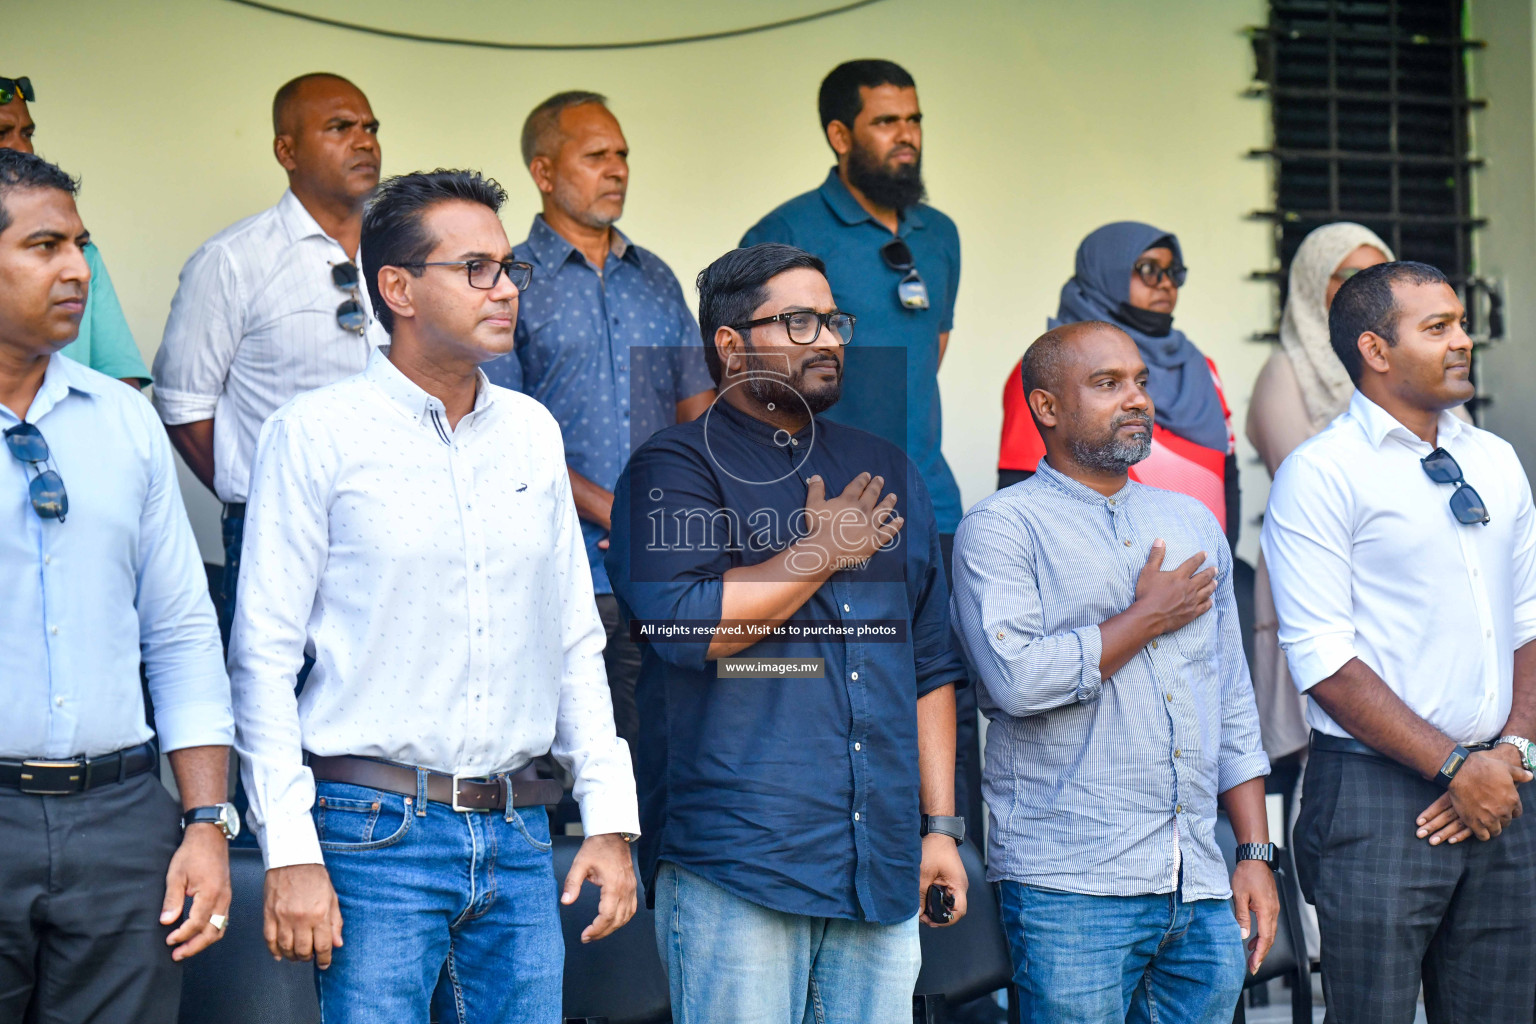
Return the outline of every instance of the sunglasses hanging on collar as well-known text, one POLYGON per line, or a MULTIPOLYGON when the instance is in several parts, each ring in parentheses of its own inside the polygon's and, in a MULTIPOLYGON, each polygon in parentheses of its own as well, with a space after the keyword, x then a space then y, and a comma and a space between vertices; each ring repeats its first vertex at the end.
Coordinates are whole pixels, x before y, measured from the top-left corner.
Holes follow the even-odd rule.
POLYGON ((910 310, 921 310, 929 308, 930 304, 927 288, 916 269, 910 248, 902 238, 894 238, 880 249, 880 255, 889 268, 904 275, 897 285, 897 299, 903 307, 910 310))

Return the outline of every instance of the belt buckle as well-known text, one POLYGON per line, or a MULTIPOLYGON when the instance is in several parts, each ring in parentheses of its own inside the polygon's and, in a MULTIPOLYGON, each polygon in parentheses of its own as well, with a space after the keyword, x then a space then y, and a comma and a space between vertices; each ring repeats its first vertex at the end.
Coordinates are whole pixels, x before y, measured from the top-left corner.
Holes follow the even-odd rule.
POLYGON ((469 807, 459 804, 459 785, 461 780, 466 779, 473 781, 488 781, 481 777, 468 777, 455 772, 451 777, 451 809, 458 813, 489 813, 491 808, 469 807))
POLYGON ((25 795, 71 795, 82 791, 86 763, 79 761, 50 761, 28 760, 22 762, 19 789, 25 795))

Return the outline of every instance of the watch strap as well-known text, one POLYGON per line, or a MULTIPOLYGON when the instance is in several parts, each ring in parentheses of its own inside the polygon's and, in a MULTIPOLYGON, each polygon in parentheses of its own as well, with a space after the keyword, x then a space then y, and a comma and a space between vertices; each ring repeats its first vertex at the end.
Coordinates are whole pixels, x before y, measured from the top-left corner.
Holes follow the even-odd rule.
POLYGON ((1533 755, 1533 744, 1528 738, 1516 735, 1506 735, 1500 737, 1495 744, 1508 744, 1513 746, 1520 752, 1522 763, 1527 770, 1536 771, 1533 767, 1536 763, 1536 755, 1533 755))
POLYGON ((954 839, 957 845, 963 845, 965 837, 965 818, 956 816, 938 816, 922 815, 921 822, 921 834, 925 836, 934 833, 946 835, 954 839))
POLYGON ((1444 788, 1448 788, 1455 777, 1470 756, 1470 752, 1465 746, 1458 744, 1444 762, 1436 775, 1435 780, 1444 788))
POLYGON ((1276 846, 1272 843, 1241 843, 1236 846, 1235 861, 1254 860, 1261 861, 1273 867, 1276 857, 1276 846))
POLYGON ((193 824, 210 824, 220 829, 227 839, 233 838, 233 834, 226 826, 225 820, 226 808, 230 805, 218 804, 191 808, 183 813, 181 820, 183 830, 193 824))

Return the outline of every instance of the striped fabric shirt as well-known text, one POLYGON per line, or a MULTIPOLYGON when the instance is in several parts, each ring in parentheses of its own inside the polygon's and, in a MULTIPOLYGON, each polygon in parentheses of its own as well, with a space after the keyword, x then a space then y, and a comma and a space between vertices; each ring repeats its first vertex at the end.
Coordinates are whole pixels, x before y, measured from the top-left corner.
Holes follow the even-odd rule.
MULTIPOLYGON (((339 325, 336 308, 353 296, 335 285, 331 267, 349 261, 343 246, 324 231, 291 190, 275 206, 224 229, 200 247, 183 268, 154 368, 154 403, 163 421, 169 426, 214 419, 215 492, 222 502, 245 502, 260 427, 273 412, 295 396, 362 372, 373 348, 389 343, 386 333, 372 315, 362 336, 339 325)), ((356 296, 366 312, 370 309, 366 289, 360 286, 356 296)))
POLYGON ((1184 900, 1228 897, 1230 884, 1213 832, 1219 794, 1268 771, 1232 590, 1230 550, 1214 517, 1198 500, 1131 481, 1109 498, 1055 471, 1042 459, 1033 477, 980 501, 964 518, 955 539, 951 619, 980 688, 980 705, 989 718, 983 789, 991 812, 988 877, 1089 895, 1124 896, 1173 892, 1180 883, 1184 900), (1154 639, 1111 678, 1100 677, 1101 623, 1129 607, 1153 541, 1166 541, 1165 572, 1202 550, 1218 571, 1215 607, 1179 630, 1154 639))

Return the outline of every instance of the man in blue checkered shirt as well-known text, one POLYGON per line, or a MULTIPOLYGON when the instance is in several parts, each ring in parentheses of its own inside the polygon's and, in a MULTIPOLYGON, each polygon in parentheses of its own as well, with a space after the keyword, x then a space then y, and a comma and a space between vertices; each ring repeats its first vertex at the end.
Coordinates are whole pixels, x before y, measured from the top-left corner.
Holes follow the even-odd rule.
POLYGON ((990 809, 989 880, 1001 882, 1001 898, 1025 1020, 1068 1020, 1090 1024, 1159 1019, 1205 1024, 1230 1021, 1246 969, 1256 970, 1273 941, 1278 910, 1263 791, 1268 766, 1238 627, 1229 549, 1214 516, 1194 498, 1129 481, 1128 467, 1148 457, 1155 410, 1146 390, 1147 370, 1132 339, 1111 323, 1089 322, 1060 326, 1033 343, 1023 362, 1023 387, 1048 453, 1034 477, 990 496, 967 513, 956 536, 952 620, 980 687, 980 704, 990 720, 983 789, 990 809), (1230 879, 1213 834, 1220 803, 1239 840, 1239 864, 1230 879))

